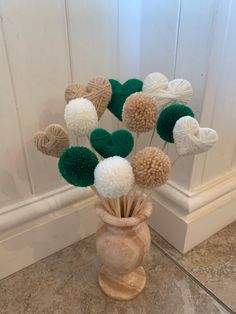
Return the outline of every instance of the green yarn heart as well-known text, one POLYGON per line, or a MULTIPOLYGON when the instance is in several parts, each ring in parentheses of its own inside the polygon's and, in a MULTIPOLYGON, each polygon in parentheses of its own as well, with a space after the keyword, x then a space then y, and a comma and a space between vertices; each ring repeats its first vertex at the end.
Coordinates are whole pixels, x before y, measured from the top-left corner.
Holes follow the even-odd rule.
POLYGON ((161 138, 165 141, 169 143, 174 143, 173 132, 174 127, 176 122, 182 117, 185 116, 189 116, 194 117, 194 114, 190 107, 187 106, 182 104, 172 104, 167 107, 163 110, 161 112, 158 119, 157 124, 157 132, 161 138))
POLYGON ((76 186, 82 187, 86 187, 94 184, 94 171, 98 163, 98 160, 95 154, 87 148, 81 146, 79 147, 72 147, 64 151, 59 160, 58 164, 59 170, 64 179, 69 183, 76 186))
POLYGON ((126 81, 123 85, 118 81, 113 79, 110 79, 109 81, 112 87, 112 97, 108 105, 108 109, 121 121, 122 121, 122 112, 123 106, 127 97, 136 92, 138 92, 142 91, 143 83, 141 80, 135 79, 130 79, 126 81))
POLYGON ((90 136, 90 140, 91 144, 94 148, 103 158, 107 158, 113 156, 119 156, 124 158, 129 155, 133 148, 134 142, 134 140, 132 135, 129 131, 121 129, 117 130, 110 134, 109 132, 104 129, 100 128, 94 129, 90 136))

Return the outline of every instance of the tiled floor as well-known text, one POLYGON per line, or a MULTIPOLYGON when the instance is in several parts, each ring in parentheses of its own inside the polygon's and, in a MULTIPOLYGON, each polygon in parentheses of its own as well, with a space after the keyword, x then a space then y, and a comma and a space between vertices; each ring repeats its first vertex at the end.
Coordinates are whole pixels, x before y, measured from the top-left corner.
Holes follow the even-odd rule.
POLYGON ((7 278, 0 282, 0 313, 21 314, 31 313, 80 314, 170 314, 184 313, 188 314, 197 313, 201 314, 222 313, 229 312, 197 283, 193 281, 187 273, 179 268, 178 263, 196 273, 202 282, 216 286, 216 293, 223 296, 221 300, 228 302, 230 306, 234 307, 234 299, 227 295, 236 292, 231 289, 235 283, 230 274, 235 266, 233 252, 230 250, 235 248, 235 242, 232 238, 235 230, 235 225, 229 227, 231 231, 221 231, 222 235, 218 240, 214 237, 183 257, 158 236, 154 235, 155 240, 161 249, 152 244, 150 253, 145 263, 145 267, 147 275, 147 285, 142 294, 132 301, 126 302, 112 301, 101 292, 97 282, 97 275, 100 265, 95 253, 95 237, 91 236, 7 278), (222 250, 218 249, 218 245, 225 247, 230 241, 232 249, 222 250), (222 258, 223 266, 219 266, 222 258), (217 260, 216 267, 212 264, 217 260), (221 274, 223 269, 226 277, 221 274), (221 238, 225 236, 228 240, 221 238))
POLYGON ((156 233, 152 231, 152 238, 162 250, 178 264, 186 270, 195 278, 200 282, 233 311, 236 312, 236 221, 214 235, 183 256, 156 233))

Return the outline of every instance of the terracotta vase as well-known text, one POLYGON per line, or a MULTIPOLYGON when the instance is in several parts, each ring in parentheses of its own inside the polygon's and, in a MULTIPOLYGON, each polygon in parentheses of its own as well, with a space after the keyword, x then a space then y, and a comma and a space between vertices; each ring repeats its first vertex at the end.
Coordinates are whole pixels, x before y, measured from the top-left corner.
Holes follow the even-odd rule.
POLYGON ((111 215, 105 211, 101 204, 96 206, 96 211, 98 215, 104 223, 100 229, 96 232, 96 243, 97 253, 101 260, 102 266, 99 275, 99 283, 101 288, 104 293, 113 299, 118 300, 130 300, 137 296, 145 288, 146 278, 145 271, 142 265, 145 257, 150 247, 150 232, 146 221, 152 212, 152 204, 150 201, 146 201, 141 207, 139 212, 135 217, 119 218, 111 215))

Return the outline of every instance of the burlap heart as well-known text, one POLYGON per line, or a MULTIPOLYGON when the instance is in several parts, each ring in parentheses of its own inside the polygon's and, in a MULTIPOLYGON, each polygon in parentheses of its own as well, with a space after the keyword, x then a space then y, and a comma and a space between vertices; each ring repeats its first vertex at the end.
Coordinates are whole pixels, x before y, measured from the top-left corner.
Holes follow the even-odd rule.
POLYGON ((195 154, 203 153, 210 149, 215 143, 218 139, 218 136, 215 130, 208 128, 201 128, 198 123, 195 119, 189 116, 186 116, 179 119, 176 123, 173 132, 174 139, 177 151, 180 156, 195 154))
POLYGON ((67 131, 61 126, 57 124, 51 124, 44 130, 46 131, 42 131, 35 133, 34 138, 34 143, 38 150, 44 154, 59 158, 63 152, 65 150, 69 148, 69 137, 67 131))
POLYGON ((65 91, 65 99, 67 103, 71 100, 76 98, 80 98, 82 97, 87 99, 91 101, 95 107, 97 112, 98 118, 99 119, 100 119, 107 107, 112 95, 112 90, 110 82, 106 79, 102 77, 97 77, 87 82, 89 83, 85 86, 81 84, 74 84, 67 87, 65 91))

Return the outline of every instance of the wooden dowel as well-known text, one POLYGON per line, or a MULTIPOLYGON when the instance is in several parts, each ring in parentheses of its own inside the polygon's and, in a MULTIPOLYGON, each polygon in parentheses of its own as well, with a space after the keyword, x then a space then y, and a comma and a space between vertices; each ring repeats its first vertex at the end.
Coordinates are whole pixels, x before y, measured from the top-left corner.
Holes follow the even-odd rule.
POLYGON ((167 145, 167 142, 165 141, 161 149, 162 149, 163 153, 167 145))
POLYGON ((174 165, 180 157, 179 155, 171 162, 172 168, 174 165))
POLYGON ((89 187, 96 193, 96 194, 101 201, 106 210, 109 214, 114 215, 113 211, 112 210, 108 205, 104 198, 99 194, 95 186, 93 185, 89 187))
POLYGON ((153 139, 155 134, 156 128, 154 128, 150 139, 149 146, 151 146, 153 139))
POLYGON ((140 134, 138 133, 136 133, 135 144, 134 154, 136 154, 138 147, 138 143, 140 134))

